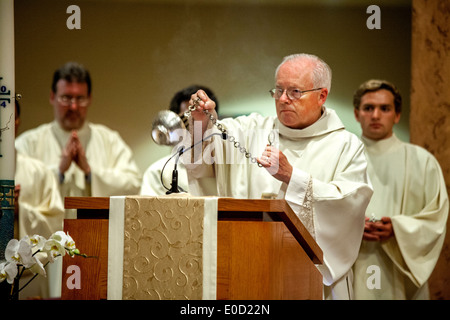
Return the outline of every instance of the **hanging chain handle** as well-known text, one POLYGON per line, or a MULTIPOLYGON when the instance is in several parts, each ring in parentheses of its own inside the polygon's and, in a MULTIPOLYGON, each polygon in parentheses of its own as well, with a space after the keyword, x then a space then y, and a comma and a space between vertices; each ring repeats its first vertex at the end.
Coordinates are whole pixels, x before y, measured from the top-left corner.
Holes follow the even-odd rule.
MULTIPOLYGON (((238 142, 234 136, 228 134, 226 129, 224 128, 222 124, 217 121, 217 118, 207 110, 202 110, 207 116, 212 123, 212 124, 216 126, 218 130, 223 134, 221 135, 226 135, 228 141, 232 143, 235 148, 239 150, 243 154, 244 154, 246 158, 250 159, 251 162, 256 164, 260 167, 263 167, 262 164, 258 163, 256 157, 253 157, 251 153, 243 146, 238 142)), ((191 112, 195 111, 201 99, 197 98, 192 105, 189 105, 188 110, 184 114, 188 119, 191 115, 191 112)))

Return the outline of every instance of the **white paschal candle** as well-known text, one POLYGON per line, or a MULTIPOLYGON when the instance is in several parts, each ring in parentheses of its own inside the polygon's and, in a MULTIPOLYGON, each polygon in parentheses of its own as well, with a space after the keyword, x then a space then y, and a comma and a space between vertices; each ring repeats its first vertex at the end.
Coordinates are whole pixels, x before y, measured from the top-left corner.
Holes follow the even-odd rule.
POLYGON ((1 131, 0 142, 0 197, 1 202, 0 225, 0 260, 4 258, 4 251, 7 244, 14 234, 14 186, 15 164, 15 149, 14 145, 15 135, 15 70, 14 47, 14 4, 13 0, 0 0, 0 104, 0 127, 1 131))

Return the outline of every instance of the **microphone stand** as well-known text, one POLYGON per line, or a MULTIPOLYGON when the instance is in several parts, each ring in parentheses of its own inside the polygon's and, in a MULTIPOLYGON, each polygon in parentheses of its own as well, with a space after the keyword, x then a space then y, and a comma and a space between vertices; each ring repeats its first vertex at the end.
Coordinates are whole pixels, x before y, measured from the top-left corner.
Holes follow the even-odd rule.
MULTIPOLYGON (((224 133, 214 133, 202 139, 196 143, 195 143, 188 148, 184 150, 184 146, 181 146, 176 153, 169 158, 163 168, 161 172, 161 176, 160 177, 162 185, 168 190, 165 194, 179 193, 182 188, 178 186, 178 175, 177 166, 180 156, 186 152, 193 148, 197 145, 201 143, 215 135, 221 135, 222 139, 226 140, 227 138, 227 134, 223 132, 224 133), (169 189, 164 185, 163 178, 163 173, 165 166, 174 156, 177 156, 172 174, 172 179, 171 188, 169 189)), ((187 191, 181 190, 185 193, 187 191)))
POLYGON ((172 178, 171 189, 166 192, 166 194, 179 193, 180 193, 180 191, 178 185, 178 177, 177 164, 179 160, 179 158, 184 152, 184 146, 181 146, 176 154, 177 156, 172 174, 172 178))

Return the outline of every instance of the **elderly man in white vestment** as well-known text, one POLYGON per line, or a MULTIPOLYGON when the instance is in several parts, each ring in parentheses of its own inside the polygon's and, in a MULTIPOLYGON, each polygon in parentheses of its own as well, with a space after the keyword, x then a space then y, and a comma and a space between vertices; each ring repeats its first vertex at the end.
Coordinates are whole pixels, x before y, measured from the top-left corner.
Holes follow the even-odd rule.
MULTIPOLYGON (((316 56, 305 54, 287 56, 275 71, 275 88, 270 92, 275 100, 277 117, 264 117, 256 113, 231 119, 224 119, 218 122, 236 141, 252 155, 262 155, 255 161, 250 161, 253 157, 235 152, 234 144, 214 136, 210 145, 205 143, 201 162, 194 149, 192 165, 187 163, 191 194, 216 194, 224 197, 247 198, 258 198, 274 195, 279 198, 284 198, 315 239, 323 251, 324 263, 318 267, 323 276, 325 299, 352 299, 352 266, 358 255, 364 224, 364 213, 372 193, 366 174, 366 162, 363 145, 357 137, 346 130, 336 113, 324 105, 331 87, 331 70, 327 64, 316 56), (208 186, 205 181, 215 183, 208 186)), ((216 130, 202 110, 207 110, 215 116, 214 103, 202 90, 192 96, 190 103, 198 106, 192 113, 194 141, 198 141, 197 128, 205 135, 216 130)))
MULTIPOLYGON (((21 239, 26 236, 32 236, 37 234, 47 238, 57 231, 63 230, 64 208, 59 192, 56 179, 51 171, 39 160, 28 157, 20 152, 16 152, 15 185, 15 215, 14 238, 21 239)), ((25 299, 31 297, 49 298, 50 296, 48 285, 55 270, 47 268, 47 277, 40 276, 33 280, 20 294, 20 299, 25 299)), ((16 99, 16 114, 15 125, 16 133, 20 123, 20 106, 16 99)), ((34 276, 30 273, 25 273, 21 278, 20 284, 23 285, 34 276)))
MULTIPOLYGON (((172 174, 176 158, 171 154, 160 159, 150 165, 144 173, 140 191, 140 195, 151 195, 149 196, 165 195, 170 188, 172 178, 172 174)), ((188 104, 192 94, 201 89, 206 92, 209 97, 216 102, 216 110, 218 113, 218 100, 212 90, 204 86, 196 85, 191 85, 175 93, 170 102, 169 110, 179 115, 188 128, 188 122, 184 115, 188 108, 188 104)), ((178 185, 181 191, 188 191, 188 180, 186 170, 182 161, 179 161, 177 165, 178 177, 178 185)))
POLYGON ((88 70, 78 63, 68 62, 54 73, 50 97, 50 101, 54 110, 55 120, 23 133, 16 139, 16 148, 24 154, 42 161, 49 167, 58 179, 62 198, 69 196, 108 196, 134 194, 138 194, 141 182, 141 176, 130 149, 122 139, 118 133, 102 125, 89 122, 86 118, 92 97, 91 78, 88 70))
POLYGON ((354 286, 355 299, 430 299, 427 281, 433 270, 440 254, 444 240, 449 207, 447 191, 440 166, 433 155, 421 147, 403 142, 393 133, 393 126, 400 121, 402 100, 398 89, 390 82, 383 80, 369 80, 360 85, 354 96, 354 114, 362 129, 362 140, 366 147, 368 162, 368 173, 374 188, 374 193, 366 212, 365 230, 359 256, 354 266, 355 275, 354 286))

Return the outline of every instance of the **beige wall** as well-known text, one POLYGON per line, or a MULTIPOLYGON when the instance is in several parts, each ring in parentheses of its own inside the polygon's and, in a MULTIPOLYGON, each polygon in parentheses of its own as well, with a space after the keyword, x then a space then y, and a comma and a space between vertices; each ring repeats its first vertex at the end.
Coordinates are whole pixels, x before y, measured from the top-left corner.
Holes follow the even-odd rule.
POLYGON ((220 100, 222 114, 233 114, 259 111, 265 114, 274 114, 274 104, 268 93, 273 84, 273 73, 282 57, 290 53, 305 52, 314 53, 324 58, 334 70, 333 86, 327 105, 336 109, 349 129, 359 135, 360 130, 353 118, 351 101, 353 92, 360 83, 372 77, 386 78, 396 83, 404 94, 405 110, 401 125, 397 131, 400 138, 409 139, 408 127, 410 75, 411 16, 410 7, 388 7, 381 5, 381 30, 368 30, 366 26, 368 4, 358 7, 279 5, 210 5, 166 4, 162 1, 107 1, 15 0, 16 90, 23 95, 21 132, 53 119, 53 111, 48 102, 52 72, 67 60, 77 60, 89 68, 93 77, 93 103, 88 113, 91 122, 100 122, 118 131, 133 150, 138 164, 142 171, 160 156, 170 151, 169 147, 160 147, 151 140, 150 129, 155 112, 166 108, 174 92, 193 83, 204 84, 213 89, 220 100), (77 4, 81 10, 81 30, 67 30, 67 6, 77 4))

